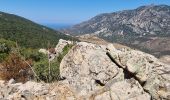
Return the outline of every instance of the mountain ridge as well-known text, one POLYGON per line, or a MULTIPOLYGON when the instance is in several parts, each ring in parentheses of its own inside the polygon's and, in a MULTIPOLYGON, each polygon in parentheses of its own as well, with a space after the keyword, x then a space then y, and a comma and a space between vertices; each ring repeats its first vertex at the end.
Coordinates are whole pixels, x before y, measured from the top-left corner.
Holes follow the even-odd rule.
MULTIPOLYGON (((75 36, 80 35, 88 34, 92 35, 97 36, 110 42, 117 42, 123 44, 125 44, 132 47, 136 47, 144 50, 148 52, 148 53, 152 53, 156 55, 156 56, 160 56, 154 53, 157 51, 153 51, 151 50, 156 48, 148 49, 150 48, 145 48, 145 46, 139 45, 143 43, 145 44, 150 41, 154 38, 166 38, 170 39, 170 6, 168 5, 149 5, 147 6, 142 6, 132 10, 127 10, 119 11, 111 13, 106 13, 98 15, 94 17, 87 21, 83 22, 63 31, 64 32, 68 34, 75 35, 75 36)), ((170 48, 167 50, 170 51, 170 48)), ((167 44, 168 45, 169 41, 167 44)))

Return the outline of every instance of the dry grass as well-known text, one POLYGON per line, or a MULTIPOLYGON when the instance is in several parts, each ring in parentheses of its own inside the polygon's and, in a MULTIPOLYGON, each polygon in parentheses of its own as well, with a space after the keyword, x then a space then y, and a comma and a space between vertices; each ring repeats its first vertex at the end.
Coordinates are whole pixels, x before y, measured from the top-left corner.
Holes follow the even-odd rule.
MULTIPOLYGON (((14 81, 20 82, 24 82, 28 81, 31 75, 32 75, 29 65, 23 61, 19 55, 14 53, 11 53, 8 58, 1 63, 0 70, 0 79, 5 80, 10 80, 12 78, 16 80, 14 81)), ((32 62, 31 60, 30 60, 27 61, 31 66, 32 62)))

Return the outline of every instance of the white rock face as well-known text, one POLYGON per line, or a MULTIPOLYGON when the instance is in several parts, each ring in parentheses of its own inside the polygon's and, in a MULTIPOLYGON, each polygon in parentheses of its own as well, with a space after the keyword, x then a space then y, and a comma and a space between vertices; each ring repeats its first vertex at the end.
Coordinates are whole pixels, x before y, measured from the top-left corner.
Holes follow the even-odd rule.
MULTIPOLYGON (((124 79, 124 74, 123 69, 118 67, 109 57, 106 53, 106 46, 102 45, 97 45, 89 43, 84 42, 80 42, 71 49, 68 53, 63 59, 60 65, 60 71, 61 77, 65 77, 67 82, 73 89, 81 98, 89 100, 89 99, 100 100, 124 100, 131 99, 133 100, 138 99, 141 97, 146 97, 143 99, 147 100, 150 100, 150 95, 145 92, 142 87, 138 82, 137 80, 133 79, 124 79)), ((109 44, 108 46, 113 48, 110 50, 117 50, 111 46, 114 46, 110 44, 109 44)))
POLYGON ((21 92, 30 91, 31 93, 38 94, 43 90, 47 90, 48 92, 48 88, 46 88, 46 86, 40 83, 37 83, 29 81, 24 84, 18 87, 19 92, 21 92))
POLYGON ((170 66, 162 63, 157 59, 153 56, 139 51, 133 50, 123 50, 121 51, 113 49, 109 47, 107 48, 109 54, 119 66, 123 68, 134 75, 141 84, 143 84, 143 86, 144 90, 148 91, 152 97, 152 98, 157 99, 170 98, 170 66))
POLYGON ((60 53, 62 53, 64 47, 69 44, 73 44, 73 42, 72 41, 68 41, 66 40, 60 39, 58 43, 55 48, 56 54, 57 55, 60 53))
POLYGON ((146 100, 150 100, 150 98, 151 98, 149 94, 145 92, 144 91, 142 87, 136 80, 132 79, 128 80, 126 80, 119 82, 117 82, 111 86, 111 94, 112 100, 143 100, 141 99, 146 100))
POLYGON ((70 84, 71 86, 72 84, 74 88, 75 86, 76 91, 83 95, 88 93, 89 92, 97 89, 100 85, 97 83, 95 82, 100 82, 103 84, 105 84, 119 73, 119 68, 113 63, 112 62, 106 54, 105 47, 106 46, 101 46, 84 42, 81 42, 74 46, 72 50, 70 50, 68 54, 64 57, 60 65, 60 68, 61 76, 66 78, 70 84))
POLYGON ((70 45, 74 43, 72 41, 68 41, 66 40, 60 39, 58 43, 54 49, 55 49, 55 53, 53 52, 51 52, 45 49, 40 49, 39 52, 44 54, 48 54, 49 60, 50 61, 54 60, 55 58, 55 57, 59 56, 60 53, 62 53, 63 49, 66 45, 70 45))

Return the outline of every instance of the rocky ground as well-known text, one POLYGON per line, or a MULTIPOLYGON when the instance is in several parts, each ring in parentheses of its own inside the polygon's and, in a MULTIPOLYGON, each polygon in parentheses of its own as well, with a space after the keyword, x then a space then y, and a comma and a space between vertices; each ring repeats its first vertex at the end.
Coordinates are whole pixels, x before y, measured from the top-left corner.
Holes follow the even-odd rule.
MULTIPOLYGON (((115 49, 112 44, 103 45, 95 44, 84 42, 77 42, 68 53, 62 60, 60 67, 60 75, 64 80, 57 82, 48 84, 29 81, 25 83, 15 83, 15 81, 11 79, 10 82, 0 81, 0 100, 61 100, 170 100, 170 65, 165 64, 161 62, 153 56, 139 51, 125 48, 119 49, 115 49)), ((60 40, 59 44, 61 48, 63 42, 65 46, 66 41, 60 40)))
POLYGON ((160 61, 164 62, 165 63, 170 65, 170 55, 165 55, 161 57, 160 56, 160 61))

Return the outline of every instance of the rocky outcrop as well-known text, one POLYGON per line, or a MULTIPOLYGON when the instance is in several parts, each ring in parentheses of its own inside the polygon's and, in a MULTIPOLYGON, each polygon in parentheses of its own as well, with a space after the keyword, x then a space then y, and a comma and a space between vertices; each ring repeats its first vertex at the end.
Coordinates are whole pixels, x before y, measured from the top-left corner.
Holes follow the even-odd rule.
POLYGON ((11 99, 35 100, 39 99, 42 100, 103 100, 161 100, 165 100, 170 98, 170 66, 162 63, 157 59, 153 56, 142 52, 130 49, 121 49, 119 50, 114 48, 113 44, 105 45, 100 45, 89 43, 84 42, 80 42, 75 44, 69 52, 65 55, 60 64, 60 75, 63 80, 53 83, 38 83, 30 81, 24 83, 15 83, 14 79, 8 82, 0 81, 0 99, 4 99, 11 100, 11 99))
POLYGON ((73 45, 73 41, 69 41, 61 39, 60 39, 58 43, 55 48, 49 48, 48 50, 44 49, 40 49, 39 52, 45 54, 47 54, 49 58, 49 62, 50 61, 54 60, 54 58, 60 56, 58 55, 62 53, 65 46, 69 45, 73 45))
POLYGON ((55 48, 55 50, 58 56, 59 53, 62 53, 64 47, 67 45, 73 44, 73 42, 72 41, 68 41, 66 40, 60 39, 58 43, 55 48))
POLYGON ((126 74, 123 69, 123 66, 122 68, 116 63, 112 61, 107 54, 106 47, 105 45, 98 45, 84 42, 80 42, 71 49, 68 53, 63 59, 60 65, 60 69, 61 77, 63 77, 67 80, 64 81, 71 86, 77 95, 81 98, 86 99, 90 99, 101 100, 105 98, 105 100, 124 100, 131 99, 133 100, 145 97, 146 100, 150 100, 150 96, 151 97, 148 93, 144 91, 141 85, 138 81, 138 80, 133 79, 136 77, 132 77, 128 79, 125 79, 126 74))
MULTIPOLYGON (((84 42, 81 42, 74 46, 72 50, 70 50, 68 54, 64 57, 60 65, 60 69, 61 77, 65 77, 70 85, 74 85, 72 86, 75 87, 76 91, 82 95, 84 95, 88 93, 89 92, 93 91, 107 83, 108 81, 115 77, 120 73, 122 73, 123 74, 117 66, 113 63, 112 62, 106 54, 106 51, 104 47, 102 46, 92 44, 84 42)), ((123 76, 118 78, 120 79, 118 80, 123 80, 123 76)))
POLYGON ((145 91, 146 91, 155 99, 166 99, 170 98, 170 65, 167 65, 162 63, 157 59, 153 56, 139 51, 133 50, 129 50, 125 49, 120 51, 113 48, 114 47, 110 45, 107 49, 108 49, 108 53, 111 58, 116 63, 122 68, 132 74, 140 83, 143 87, 145 91))

